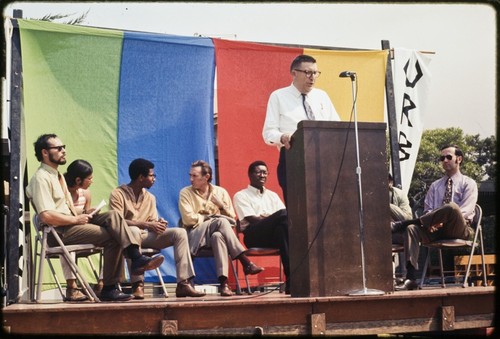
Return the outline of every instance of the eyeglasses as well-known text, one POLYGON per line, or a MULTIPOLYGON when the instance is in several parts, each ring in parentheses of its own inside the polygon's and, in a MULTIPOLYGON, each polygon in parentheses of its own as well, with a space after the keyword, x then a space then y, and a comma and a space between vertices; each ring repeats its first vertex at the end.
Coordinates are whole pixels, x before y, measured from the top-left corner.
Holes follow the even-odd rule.
POLYGON ((309 71, 305 70, 295 69, 295 71, 301 72, 303 73, 309 78, 313 76, 315 78, 319 77, 321 74, 321 72, 319 71, 309 71))
POLYGON ((262 175, 267 176, 269 174, 268 171, 255 171, 253 172, 257 175, 262 175))
POLYGON ((56 150, 60 152, 64 149, 66 149, 66 145, 62 145, 58 146, 55 146, 47 147, 47 149, 58 149, 56 150))
POLYGON ((441 162, 445 160, 445 159, 450 160, 454 159, 453 158, 453 156, 448 154, 449 155, 444 156, 440 156, 439 159, 441 162))

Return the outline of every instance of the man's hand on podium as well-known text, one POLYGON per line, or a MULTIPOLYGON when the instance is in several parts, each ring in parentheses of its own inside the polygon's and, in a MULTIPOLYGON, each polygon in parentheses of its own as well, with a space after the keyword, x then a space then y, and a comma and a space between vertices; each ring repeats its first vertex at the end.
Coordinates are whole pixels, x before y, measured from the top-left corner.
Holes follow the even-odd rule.
POLYGON ((287 150, 291 148, 291 143, 292 139, 290 134, 283 134, 280 139, 280 141, 284 146, 287 150))

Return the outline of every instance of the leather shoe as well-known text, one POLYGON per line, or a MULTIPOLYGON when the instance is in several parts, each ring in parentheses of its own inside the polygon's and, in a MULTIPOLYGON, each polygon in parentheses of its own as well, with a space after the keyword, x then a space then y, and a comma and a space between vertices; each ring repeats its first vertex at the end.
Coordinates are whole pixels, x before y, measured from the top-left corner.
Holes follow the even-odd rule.
POLYGON ((233 294, 233 293, 230 288, 228 284, 226 283, 222 283, 219 288, 220 294, 222 296, 232 296, 233 294))
POLYGON ((398 233, 403 231, 404 229, 403 223, 401 221, 397 221, 395 222, 391 222, 391 232, 394 233, 398 233))
POLYGON ((397 291, 406 290, 416 290, 420 287, 419 286, 416 281, 417 280, 409 279, 405 279, 403 283, 400 285, 395 287, 395 288, 397 291))
POLYGON ((247 275, 254 275, 264 271, 264 268, 256 265, 252 262, 250 262, 244 269, 244 274, 247 275))
POLYGON ((79 288, 66 288, 66 296, 64 299, 64 301, 72 301, 74 302, 85 301, 89 299, 89 297, 83 293, 81 291, 79 288))
POLYGON ((183 297, 202 297, 206 295, 206 293, 197 291, 195 288, 193 288, 189 282, 185 283, 178 283, 176 289, 176 297, 180 298, 183 297))
POLYGON ((106 290, 102 289, 100 299, 103 301, 128 301, 132 299, 133 295, 124 293, 117 288, 112 288, 114 289, 106 290))
POLYGON ((132 284, 132 294, 135 300, 136 299, 144 299, 144 285, 143 281, 138 281, 132 284))
POLYGON ((100 278, 97 284, 93 286, 93 290, 97 297, 100 297, 100 294, 103 288, 103 280, 101 279, 100 278))
POLYGON ((131 274, 134 275, 142 275, 145 271, 150 270, 156 269, 157 268, 163 263, 164 259, 165 258, 161 255, 156 256, 152 258, 144 255, 140 257, 132 260, 131 269, 131 274))

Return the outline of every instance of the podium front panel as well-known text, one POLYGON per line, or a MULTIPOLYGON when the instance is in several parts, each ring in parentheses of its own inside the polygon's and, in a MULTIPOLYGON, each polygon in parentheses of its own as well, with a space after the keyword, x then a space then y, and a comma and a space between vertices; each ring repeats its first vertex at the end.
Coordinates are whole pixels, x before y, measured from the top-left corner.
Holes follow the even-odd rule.
POLYGON ((358 130, 360 169, 360 177, 357 173, 357 156, 354 123, 345 122, 301 121, 293 137, 292 148, 286 152, 287 184, 287 206, 290 224, 289 232, 291 275, 291 297, 306 297, 346 295, 353 291, 365 288, 382 290, 386 292, 393 291, 389 197, 388 188, 388 171, 386 155, 385 123, 358 123, 358 130), (364 238, 365 284, 363 280, 360 229, 360 220, 363 220, 364 238), (362 199, 360 204, 358 181, 359 177, 361 182, 362 199))

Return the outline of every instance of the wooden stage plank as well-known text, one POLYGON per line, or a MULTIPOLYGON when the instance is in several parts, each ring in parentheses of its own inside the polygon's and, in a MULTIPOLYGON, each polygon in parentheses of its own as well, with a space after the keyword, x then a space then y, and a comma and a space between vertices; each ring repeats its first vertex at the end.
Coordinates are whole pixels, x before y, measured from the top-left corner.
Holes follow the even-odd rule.
POLYGON ((3 309, 3 330, 12 334, 128 334, 156 335, 160 334, 197 335, 251 335, 255 334, 306 335, 315 334, 333 335, 394 334, 487 328, 494 326, 495 308, 495 287, 469 287, 427 288, 415 291, 403 291, 377 296, 346 296, 295 298, 276 292, 237 296, 226 298, 210 295, 201 299, 195 298, 149 298, 122 303, 70 303, 52 302, 11 304, 3 309))

